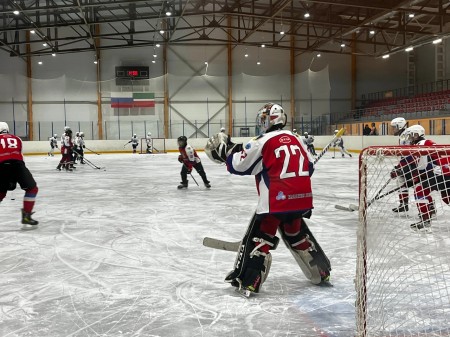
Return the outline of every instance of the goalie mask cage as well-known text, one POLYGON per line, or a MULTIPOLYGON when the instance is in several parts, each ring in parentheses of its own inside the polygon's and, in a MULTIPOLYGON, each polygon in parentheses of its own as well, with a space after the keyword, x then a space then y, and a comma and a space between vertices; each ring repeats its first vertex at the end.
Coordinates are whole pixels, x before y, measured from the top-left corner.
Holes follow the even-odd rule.
MULTIPOLYGON (((167 153, 166 146, 166 139, 164 138, 152 138, 152 143, 151 141, 152 149, 151 155, 152 154, 158 154, 167 153)), ((147 139, 145 138, 141 138, 140 145, 140 154, 150 154, 147 150, 147 139)))
MULTIPOLYGON (((447 202, 445 185, 450 187, 450 182, 436 187, 435 179, 430 179, 435 173, 439 174, 438 166, 427 170, 428 178, 421 175, 414 185, 408 188, 409 197, 408 201, 409 211, 398 213, 391 210, 399 205, 399 196, 401 181, 405 181, 403 176, 390 180, 390 173, 402 157, 409 156, 413 163, 417 163, 424 158, 448 158, 450 154, 450 145, 428 147, 412 146, 404 146, 368 147, 361 152, 359 160, 360 193, 359 198, 359 221, 357 237, 357 260, 355 284, 356 290, 356 319, 357 337, 384 336, 450 336, 450 207, 447 202), (427 182, 432 190, 429 196, 434 200, 436 214, 431 217, 431 227, 418 230, 409 226, 419 221, 418 203, 413 195, 419 184, 424 187, 427 182)), ((441 178, 450 180, 450 176, 441 175, 441 178)))

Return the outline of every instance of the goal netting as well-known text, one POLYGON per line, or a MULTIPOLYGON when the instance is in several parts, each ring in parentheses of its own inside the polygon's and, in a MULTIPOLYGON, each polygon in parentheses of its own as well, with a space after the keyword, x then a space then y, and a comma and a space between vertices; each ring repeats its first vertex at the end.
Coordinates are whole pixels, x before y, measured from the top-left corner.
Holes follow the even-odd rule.
POLYGON ((360 156, 360 173, 359 222, 357 237, 357 266, 355 282, 356 292, 356 320, 358 337, 379 336, 450 336, 450 205, 448 205, 450 193, 450 184, 449 167, 450 145, 446 146, 370 147, 363 150, 360 156), (402 173, 396 179, 390 179, 390 173, 401 161, 408 164, 411 175, 404 174, 409 170, 404 168, 402 173), (406 203, 408 211, 394 213, 393 209, 400 205, 400 195, 405 202, 405 193, 409 194, 406 203), (409 187, 402 188, 405 181, 409 187), (428 214, 430 221, 426 221, 427 216, 423 214, 428 214))
POLYGON ((166 148, 166 139, 164 138, 152 138, 149 144, 148 145, 147 138, 141 138, 140 145, 140 153, 143 154, 156 154, 167 153, 166 148), (150 147, 147 146, 150 145, 150 147))

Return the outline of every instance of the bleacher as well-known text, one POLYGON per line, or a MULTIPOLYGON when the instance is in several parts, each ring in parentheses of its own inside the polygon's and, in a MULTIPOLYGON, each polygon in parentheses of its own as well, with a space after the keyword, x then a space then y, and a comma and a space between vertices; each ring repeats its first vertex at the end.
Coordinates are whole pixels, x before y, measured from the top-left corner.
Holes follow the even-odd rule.
POLYGON ((450 90, 443 91, 435 92, 417 95, 412 97, 400 97, 388 98, 369 103, 367 107, 359 110, 358 114, 360 118, 382 118, 389 116, 401 115, 405 117, 409 114, 425 113, 442 112, 450 112, 450 90))

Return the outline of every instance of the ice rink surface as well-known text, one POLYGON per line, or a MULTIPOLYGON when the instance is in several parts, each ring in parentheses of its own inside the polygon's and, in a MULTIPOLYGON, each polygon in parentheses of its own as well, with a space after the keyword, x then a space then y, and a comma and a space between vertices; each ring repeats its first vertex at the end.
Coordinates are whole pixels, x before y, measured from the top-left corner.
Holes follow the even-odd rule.
POLYGON ((260 293, 249 299, 241 298, 223 279, 233 266, 235 253, 206 248, 201 243, 205 236, 237 241, 241 239, 257 204, 257 195, 253 177, 230 176, 225 167, 211 162, 200 152, 212 188, 207 191, 197 173, 193 173, 200 187, 190 178, 188 190, 177 190, 181 165, 177 160, 178 153, 156 155, 110 154, 87 154, 86 158, 103 169, 98 170, 79 163, 75 172, 61 172, 54 170, 60 157, 26 156, 25 161, 40 187, 33 215, 40 223, 38 230, 22 231, 19 222, 23 191, 19 189, 9 193, 0 206, 1 219, 0 240, 0 337, 25 336, 59 337, 66 336, 158 336, 249 337, 314 336, 345 337, 353 336, 355 331, 354 286, 356 247, 357 212, 350 213, 336 210, 333 205, 355 203, 358 195, 358 156, 332 159, 332 153, 324 156, 316 166, 313 181, 315 207, 310 228, 331 260, 333 288, 313 286, 304 276, 283 243, 274 251, 271 272, 260 293))

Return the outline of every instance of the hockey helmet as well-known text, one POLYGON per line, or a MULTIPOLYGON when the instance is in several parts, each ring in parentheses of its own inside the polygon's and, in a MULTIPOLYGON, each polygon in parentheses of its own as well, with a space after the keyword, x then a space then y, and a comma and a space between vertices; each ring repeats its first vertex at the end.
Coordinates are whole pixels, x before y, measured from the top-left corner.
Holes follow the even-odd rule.
POLYGON ((76 132, 76 136, 79 136, 80 134, 80 132, 76 132))
POLYGON ((151 132, 149 132, 148 131, 147 136, 151 136, 151 132))
POLYGON ((294 133, 298 132, 297 131, 295 128, 291 131, 294 133))
POLYGON ((304 132, 304 135, 307 136, 308 136, 308 132, 304 132))
POLYGON ((70 129, 70 127, 69 126, 65 126, 64 129, 64 131, 66 131, 70 129))
POLYGON ((57 134, 54 134, 55 139, 57 136, 57 134))
POLYGON ((220 131, 223 132, 225 132, 225 128, 223 127, 221 127, 220 131))
POLYGON ((338 130, 336 130, 335 129, 334 134, 336 134, 340 131, 338 130))
POLYGON ((7 123, 5 122, 0 122, 0 134, 7 133, 9 133, 9 127, 7 123))
POLYGON ((394 135, 398 135, 402 133, 406 126, 407 122, 404 117, 399 117, 392 119, 391 123, 390 123, 393 130, 393 133, 394 135))
POLYGON ((258 111, 257 116, 256 122, 262 132, 266 132, 275 129, 279 129, 283 128, 286 124, 287 118, 286 113, 285 115, 284 110, 280 105, 273 103, 267 103, 258 111))
POLYGON ((177 140, 179 148, 180 147, 186 147, 187 143, 187 137, 185 136, 179 136, 177 140))
POLYGON ((420 140, 425 136, 425 130, 422 126, 417 124, 418 125, 413 125, 410 127, 406 129, 408 141, 409 139, 411 143, 414 144, 420 140))
POLYGON ((79 133, 80 137, 84 137, 84 132, 79 131, 81 132, 79 133))
POLYGON ((133 138, 136 138, 138 136, 135 134, 133 134, 133 138))

